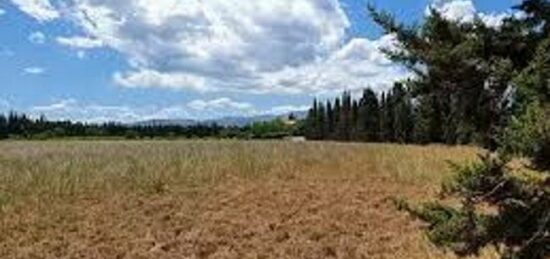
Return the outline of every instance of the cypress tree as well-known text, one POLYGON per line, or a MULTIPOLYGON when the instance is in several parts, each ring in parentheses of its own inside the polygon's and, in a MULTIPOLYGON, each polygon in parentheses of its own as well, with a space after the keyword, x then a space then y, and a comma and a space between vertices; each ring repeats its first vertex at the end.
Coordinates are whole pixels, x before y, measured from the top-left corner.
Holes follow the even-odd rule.
POLYGON ((327 135, 326 122, 326 113, 324 105, 321 101, 318 104, 317 113, 317 117, 316 126, 318 130, 318 134, 317 139, 321 140, 326 139, 327 135))
POLYGON ((380 109, 379 102, 378 98, 373 90, 369 88, 364 90, 363 95, 359 103, 358 125, 358 129, 361 140, 366 141, 379 141, 380 121, 380 109))
POLYGON ((2 114, 0 114, 0 139, 6 139, 8 136, 8 121, 6 117, 2 114))
POLYGON ((387 142, 391 142, 395 141, 394 118, 394 100, 391 90, 382 95, 381 116, 381 140, 387 142))
POLYGON ((351 139, 355 141, 358 140, 359 140, 359 124, 358 126, 359 120, 358 121, 359 115, 359 105, 356 99, 352 101, 351 116, 351 121, 350 125, 351 129, 351 139))
POLYGON ((327 112, 326 124, 328 125, 326 127, 327 131, 327 135, 326 133, 325 139, 331 139, 334 134, 335 124, 335 114, 331 103, 330 100, 327 100, 326 106, 327 112))
POLYGON ((340 98, 337 97, 335 100, 334 109, 334 134, 332 137, 333 140, 337 140, 341 139, 340 136, 341 132, 342 116, 342 107, 341 103, 340 98))
POLYGON ((314 140, 316 140, 320 139, 318 124, 319 119, 318 112, 318 103, 316 99, 314 99, 312 109, 311 107, 308 113, 306 120, 306 138, 314 140))
POLYGON ((349 141, 351 139, 352 117, 351 119, 352 113, 352 105, 351 96, 349 92, 345 91, 342 96, 342 106, 340 110, 340 115, 339 120, 337 126, 337 140, 349 141))

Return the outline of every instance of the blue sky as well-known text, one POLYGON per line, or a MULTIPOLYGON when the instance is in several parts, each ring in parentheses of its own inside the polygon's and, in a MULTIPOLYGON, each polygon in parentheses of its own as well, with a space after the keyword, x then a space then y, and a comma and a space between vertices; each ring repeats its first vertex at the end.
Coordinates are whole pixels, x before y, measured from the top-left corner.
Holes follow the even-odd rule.
MULTIPOLYGON (((381 91, 393 82, 408 75, 406 71, 389 63, 377 49, 392 44, 391 36, 383 35, 364 13, 368 0, 262 0, 252 1, 230 0, 143 0, 5 0, 0 2, 0 111, 16 110, 36 115, 43 114, 52 119, 69 119, 89 121, 104 121, 108 120, 131 121, 150 119, 190 118, 201 119, 241 115, 247 116, 306 109, 314 96, 329 97, 345 89, 356 90, 369 86, 381 91)), ((429 4, 433 4, 448 14, 449 19, 462 19, 476 13, 493 22, 510 13, 509 8, 519 0, 440 1, 420 0, 373 0, 374 5, 394 13, 399 20, 411 23, 421 21, 429 4)))

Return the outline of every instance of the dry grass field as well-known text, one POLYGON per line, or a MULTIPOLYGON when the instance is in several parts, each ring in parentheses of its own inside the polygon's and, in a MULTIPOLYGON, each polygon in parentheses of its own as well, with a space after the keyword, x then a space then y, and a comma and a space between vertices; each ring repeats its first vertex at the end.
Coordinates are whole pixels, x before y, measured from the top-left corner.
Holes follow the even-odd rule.
MULTIPOLYGON (((476 159, 474 148, 433 146, 428 147, 369 144, 204 141, 100 142, 54 141, 50 142, 0 142, 0 258, 419 258, 455 258, 450 254, 444 253, 433 247, 422 234, 421 225, 393 207, 391 197, 401 197, 416 200, 435 198, 441 181, 450 174, 445 160, 462 161, 476 159)), ((479 258, 495 258, 492 252, 486 252, 479 258)))

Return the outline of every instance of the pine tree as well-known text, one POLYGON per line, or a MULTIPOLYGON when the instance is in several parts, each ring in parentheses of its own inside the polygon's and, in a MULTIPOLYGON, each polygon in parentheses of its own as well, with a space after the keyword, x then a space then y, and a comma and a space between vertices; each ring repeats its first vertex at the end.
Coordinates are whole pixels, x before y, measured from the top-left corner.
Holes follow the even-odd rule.
POLYGON ((444 142, 455 143, 466 137, 477 140, 490 151, 501 150, 481 155, 479 161, 466 165, 453 165, 455 178, 443 185, 442 194, 460 200, 462 206, 449 206, 442 202, 428 203, 416 207, 399 201, 398 205, 429 224, 427 230, 428 236, 436 245, 449 248, 461 255, 473 255, 489 244, 501 247, 502 258, 517 258, 542 259, 550 256, 550 183, 548 163, 550 159, 550 103, 548 99, 550 52, 546 39, 550 30, 550 2, 541 0, 525 0, 519 8, 526 13, 526 18, 511 17, 505 20, 501 29, 488 28, 479 19, 471 23, 459 23, 445 20, 434 11, 418 29, 396 23, 390 15, 372 10, 373 18, 387 31, 396 34, 402 49, 387 53, 394 60, 409 67, 418 76, 409 82, 419 102, 418 110, 421 119, 416 127, 417 136, 435 138, 434 122, 438 120, 444 123, 441 131, 444 142), (530 170, 507 167, 514 155, 505 150, 512 150, 530 158, 530 170), (511 139, 515 140, 512 144, 517 149, 507 149, 511 139), (484 207, 494 208, 491 213, 484 207))
POLYGON ((0 139, 4 139, 8 138, 8 121, 6 117, 2 114, 0 114, 0 139))
POLYGON ((394 100, 391 90, 382 95, 381 116, 382 119, 380 120, 381 126, 381 140, 387 142, 395 142, 395 131, 394 124, 395 120, 394 113, 394 100))
POLYGON ((437 102, 435 95, 426 94, 416 98, 417 102, 416 111, 416 121, 414 129, 414 142, 425 144, 430 143, 439 143, 443 142, 443 121, 441 112, 438 107, 439 102, 437 102))
POLYGON ((334 134, 335 128, 335 117, 333 108, 331 103, 329 99, 326 104, 326 108, 327 110, 326 115, 327 113, 326 124, 326 130, 327 130, 326 134, 325 139, 331 139, 334 134))
POLYGON ((350 125, 351 129, 351 140, 357 141, 358 139, 359 141, 359 132, 358 121, 359 115, 359 105, 357 101, 355 100, 352 101, 351 116, 351 121, 350 125))
POLYGON ((342 97, 342 101, 343 101, 342 105, 341 136, 341 140, 347 141, 351 140, 351 136, 353 124, 352 111, 352 104, 351 93, 346 91, 345 91, 342 97))
POLYGON ((338 122, 337 125, 337 131, 336 135, 337 135, 336 139, 344 141, 348 141, 351 140, 352 120, 352 105, 351 96, 349 92, 345 91, 342 95, 342 105, 340 109, 338 122))
POLYGON ((320 130, 318 126, 319 118, 319 114, 318 103, 316 99, 314 99, 312 108, 308 111, 308 113, 306 121, 306 138, 313 140, 319 140, 320 138, 320 130))
POLYGON ((393 110, 392 114, 394 115, 393 119, 394 135, 392 138, 396 141, 400 143, 408 143, 412 141, 412 137, 414 126, 414 116, 413 112, 412 101, 408 92, 401 83, 396 83, 392 90, 392 94, 393 110))
POLYGON ((371 141, 371 142, 379 140, 380 124, 380 110, 378 97, 377 97, 375 92, 372 89, 368 88, 364 90, 363 95, 359 103, 358 122, 358 129, 361 140, 366 141, 371 141))
POLYGON ((317 115, 316 127, 318 131, 318 134, 317 139, 322 140, 327 138, 326 119, 326 113, 324 105, 322 102, 319 102, 316 115, 317 115))
POLYGON ((333 122, 334 127, 334 131, 333 135, 331 139, 333 140, 337 140, 341 139, 340 137, 341 131, 340 126, 341 128, 342 118, 342 108, 340 98, 337 97, 335 100, 334 109, 333 111, 334 115, 334 124, 333 122))
POLYGON ((381 95, 380 99, 379 120, 379 134, 378 139, 383 142, 387 142, 388 141, 388 137, 387 122, 388 121, 386 109, 387 109, 387 104, 386 93, 382 92, 381 95))
MULTIPOLYGON (((432 116, 420 116, 433 121, 425 121, 420 127, 425 131, 421 135, 429 134, 434 137, 432 133, 438 131, 434 126, 438 120, 441 128, 440 137, 446 143, 453 144, 459 141, 470 142, 474 139, 461 140, 466 137, 483 134, 493 131, 494 123, 501 121, 499 117, 489 121, 489 117, 498 117, 503 113, 491 110, 491 116, 476 116, 476 114, 486 114, 486 112, 479 113, 479 107, 488 107, 493 108, 497 106, 485 105, 500 103, 505 97, 506 88, 502 85, 500 80, 495 80, 490 69, 503 60, 513 60, 507 56, 518 54, 513 51, 498 53, 490 53, 504 48, 496 43, 497 30, 486 26, 480 21, 465 24, 447 20, 434 10, 426 19, 422 26, 412 27, 397 23, 392 16, 384 12, 378 12, 371 7, 371 14, 374 20, 388 33, 393 33, 397 38, 399 49, 384 50, 392 60, 410 69, 416 76, 407 82, 407 86, 413 91, 414 96, 424 103, 422 109, 428 113, 440 113, 432 116), (487 120, 480 123, 480 119, 487 120)), ((481 137, 482 144, 487 145, 492 144, 485 138, 481 137)))

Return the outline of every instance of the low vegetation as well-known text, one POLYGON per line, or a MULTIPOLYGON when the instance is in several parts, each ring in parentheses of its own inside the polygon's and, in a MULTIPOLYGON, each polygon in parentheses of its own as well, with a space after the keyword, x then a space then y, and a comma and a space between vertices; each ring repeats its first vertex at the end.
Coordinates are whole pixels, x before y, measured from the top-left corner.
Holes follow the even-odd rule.
MULTIPOLYGON (((437 195, 437 184, 450 176, 446 160, 458 162, 475 161, 477 148, 434 146, 404 146, 380 144, 365 144, 317 143, 210 141, 72 141, 20 142, 0 142, 0 233, 0 258, 179 258, 183 257, 244 258, 452 258, 455 256, 436 250, 423 236, 419 225, 395 209, 392 199, 396 197, 418 200, 437 195)), ((493 250, 489 249, 482 253, 482 258, 495 258, 493 250)))

